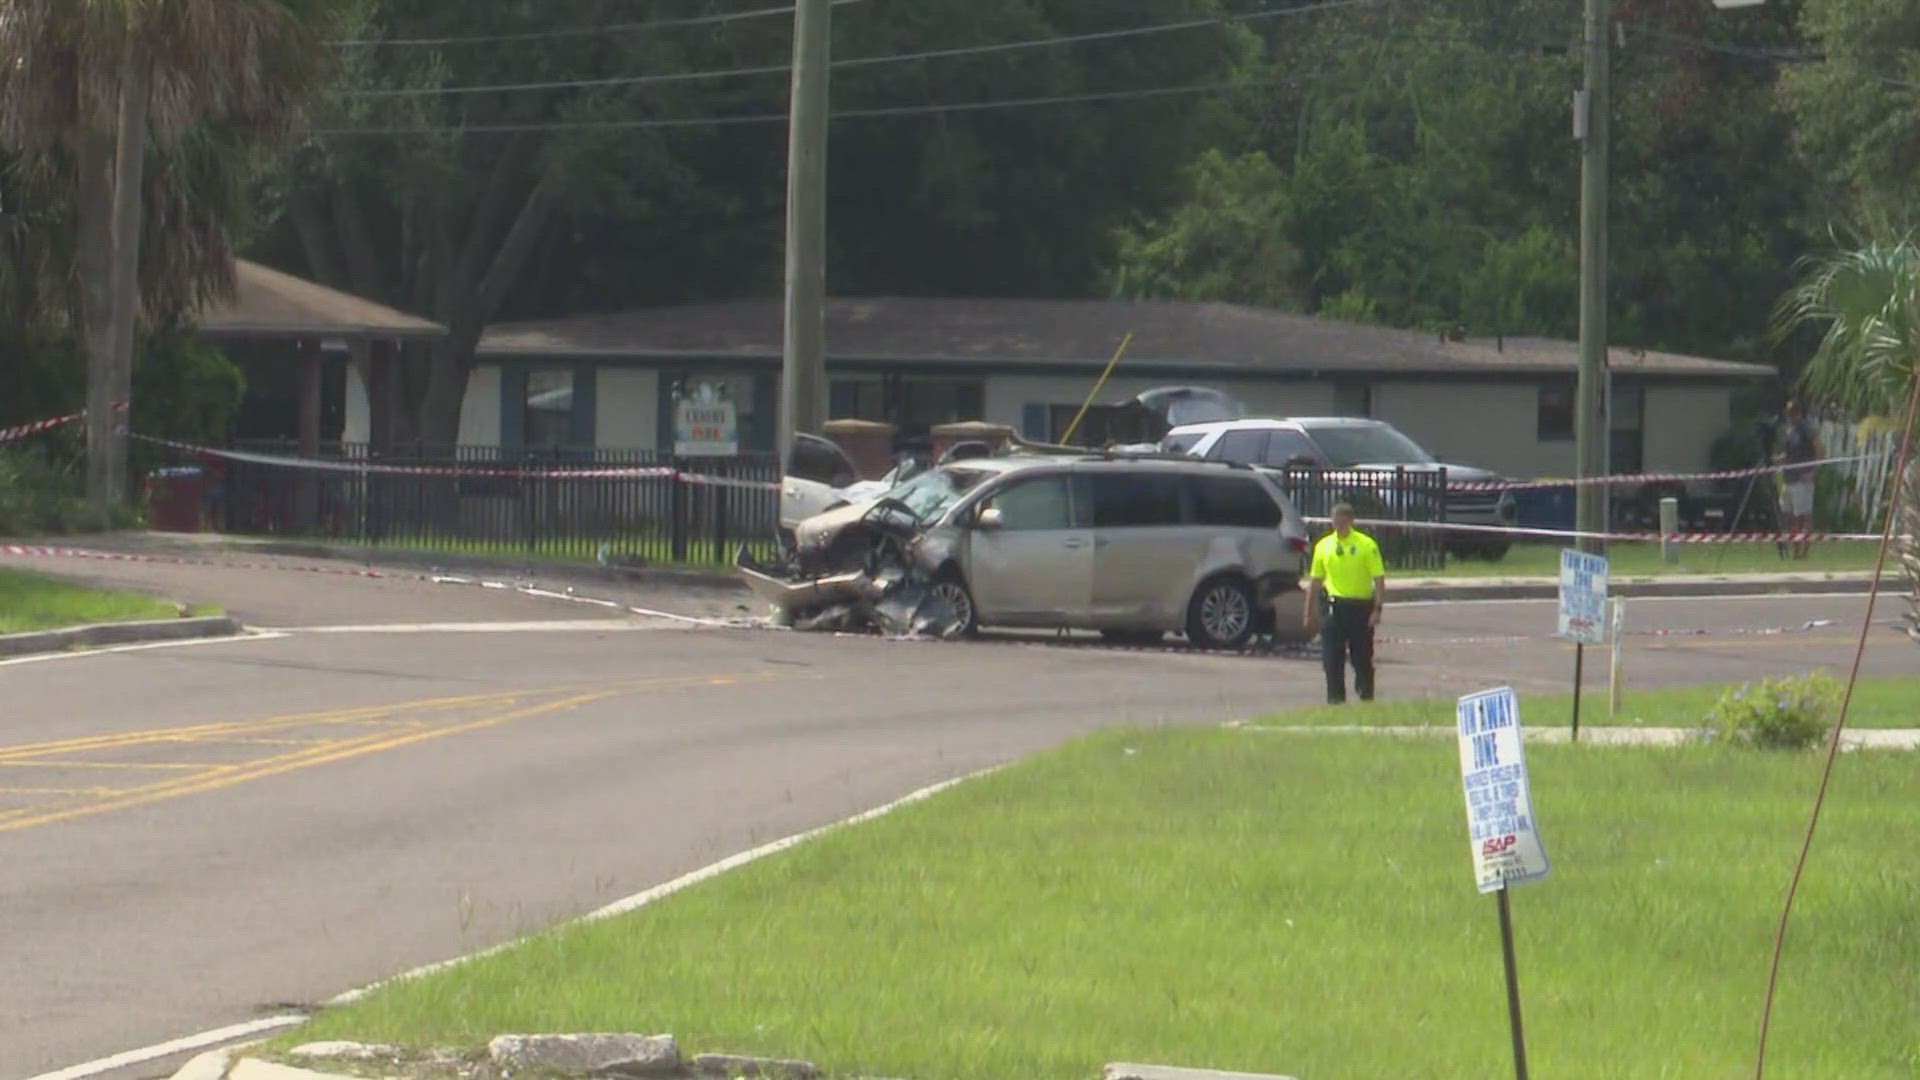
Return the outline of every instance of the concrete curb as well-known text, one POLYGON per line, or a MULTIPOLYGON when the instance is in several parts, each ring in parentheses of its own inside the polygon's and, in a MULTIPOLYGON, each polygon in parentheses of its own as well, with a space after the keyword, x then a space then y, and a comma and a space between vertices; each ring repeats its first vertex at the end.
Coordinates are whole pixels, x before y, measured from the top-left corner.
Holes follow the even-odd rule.
POLYGON ((97 624, 46 631, 0 635, 0 658, 127 644, 240 636, 245 628, 232 617, 218 616, 135 622, 97 624))

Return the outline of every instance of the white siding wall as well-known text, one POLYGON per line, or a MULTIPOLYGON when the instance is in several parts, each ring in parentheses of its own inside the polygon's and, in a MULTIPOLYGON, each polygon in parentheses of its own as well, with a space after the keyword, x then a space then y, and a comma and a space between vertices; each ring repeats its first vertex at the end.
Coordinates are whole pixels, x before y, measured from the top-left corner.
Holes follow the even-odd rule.
POLYGON ((501 393, 498 367, 482 366, 472 371, 463 400, 458 440, 461 445, 497 447, 500 442, 501 393))
POLYGON ((659 388, 658 372, 646 369, 602 367, 596 375, 596 443, 603 448, 626 450, 652 450, 657 447, 658 429, 657 405, 659 388))
POLYGON ((365 444, 370 441, 370 419, 368 395, 355 367, 349 363, 346 374, 345 395, 345 410, 343 442, 365 444))
POLYGON ((1446 462, 1521 476, 1568 474, 1574 467, 1574 445, 1570 442, 1541 442, 1537 437, 1538 391, 1534 383, 1498 384, 1428 381, 1376 382, 1373 391, 1373 417, 1389 422, 1446 462))
MULTIPOLYGON (((497 446, 500 438, 500 385, 498 368, 483 365, 471 374, 462 406, 458 439, 462 445, 497 446)), ((354 367, 347 367, 345 414, 343 441, 351 443, 367 443, 370 439, 370 409, 366 389, 354 367)))
POLYGON ((1646 392, 1644 421, 1645 429, 1645 464, 1648 471, 1699 471, 1709 467, 1712 443, 1731 429, 1732 391, 1724 388, 1669 388, 1651 387, 1646 392))

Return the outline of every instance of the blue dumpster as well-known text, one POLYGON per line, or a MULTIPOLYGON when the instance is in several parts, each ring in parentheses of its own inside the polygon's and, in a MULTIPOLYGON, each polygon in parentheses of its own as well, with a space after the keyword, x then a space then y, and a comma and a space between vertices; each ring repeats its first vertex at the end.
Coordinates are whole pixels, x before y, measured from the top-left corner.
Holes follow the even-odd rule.
POLYGON ((1571 532, 1576 526, 1576 504, 1575 489, 1569 486, 1518 490, 1513 492, 1517 527, 1571 532))

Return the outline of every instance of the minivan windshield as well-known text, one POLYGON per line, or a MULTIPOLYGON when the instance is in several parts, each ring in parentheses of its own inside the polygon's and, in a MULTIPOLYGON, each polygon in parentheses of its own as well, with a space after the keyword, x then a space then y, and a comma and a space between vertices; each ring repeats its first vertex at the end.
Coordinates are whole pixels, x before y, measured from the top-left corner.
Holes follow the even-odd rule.
POLYGON ((1399 431, 1383 423, 1334 425, 1307 428, 1308 433, 1334 468, 1342 468, 1363 465, 1433 465, 1436 461, 1430 454, 1399 431))
POLYGON ((947 466, 923 473, 886 493, 886 497, 904 503, 921 522, 930 521, 942 514, 974 487, 995 474, 993 470, 947 466))

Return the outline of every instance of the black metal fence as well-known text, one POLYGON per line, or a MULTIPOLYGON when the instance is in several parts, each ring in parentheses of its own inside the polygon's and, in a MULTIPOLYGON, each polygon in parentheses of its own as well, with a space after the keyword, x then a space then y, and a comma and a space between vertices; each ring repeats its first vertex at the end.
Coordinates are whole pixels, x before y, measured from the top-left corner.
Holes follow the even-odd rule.
MULTIPOLYGON (((322 467, 274 461, 295 451, 286 444, 240 446, 258 456, 202 462, 213 526, 235 534, 298 537, 479 555, 487 554, 650 564, 727 565, 742 542, 759 555, 769 555, 778 518, 780 472, 775 454, 750 454, 718 459, 689 459, 642 451, 577 450, 507 459, 492 447, 411 447, 378 455, 355 443, 325 447, 322 467)), ((1352 502, 1362 518, 1428 523, 1445 520, 1448 498, 1444 474, 1422 471, 1293 470, 1275 476, 1304 516, 1326 517, 1337 502, 1352 502)), ((1448 542, 1440 530, 1371 527, 1391 570, 1439 570, 1445 566, 1448 542)))
MULTIPOLYGON (((1280 485, 1304 516, 1324 518, 1342 501, 1352 504, 1359 518, 1424 523, 1444 522, 1449 502, 1445 472, 1397 470, 1391 473, 1374 470, 1289 470, 1276 475, 1280 485)), ((1440 530, 1384 527, 1369 527, 1366 531, 1378 541, 1389 570, 1443 570, 1447 556, 1447 537, 1440 530)), ((1316 539, 1331 529, 1325 524, 1311 525, 1309 530, 1316 539)))
POLYGON ((420 448, 374 455, 364 447, 349 444, 326 447, 323 467, 277 463, 270 457, 290 452, 286 446, 245 446, 260 455, 208 462, 207 493, 216 527, 235 534, 288 536, 479 555, 496 555, 651 564, 727 564, 742 542, 764 554, 771 546, 777 520, 779 471, 773 454, 714 459, 678 458, 651 452, 592 450, 503 459, 496 448, 420 448))

